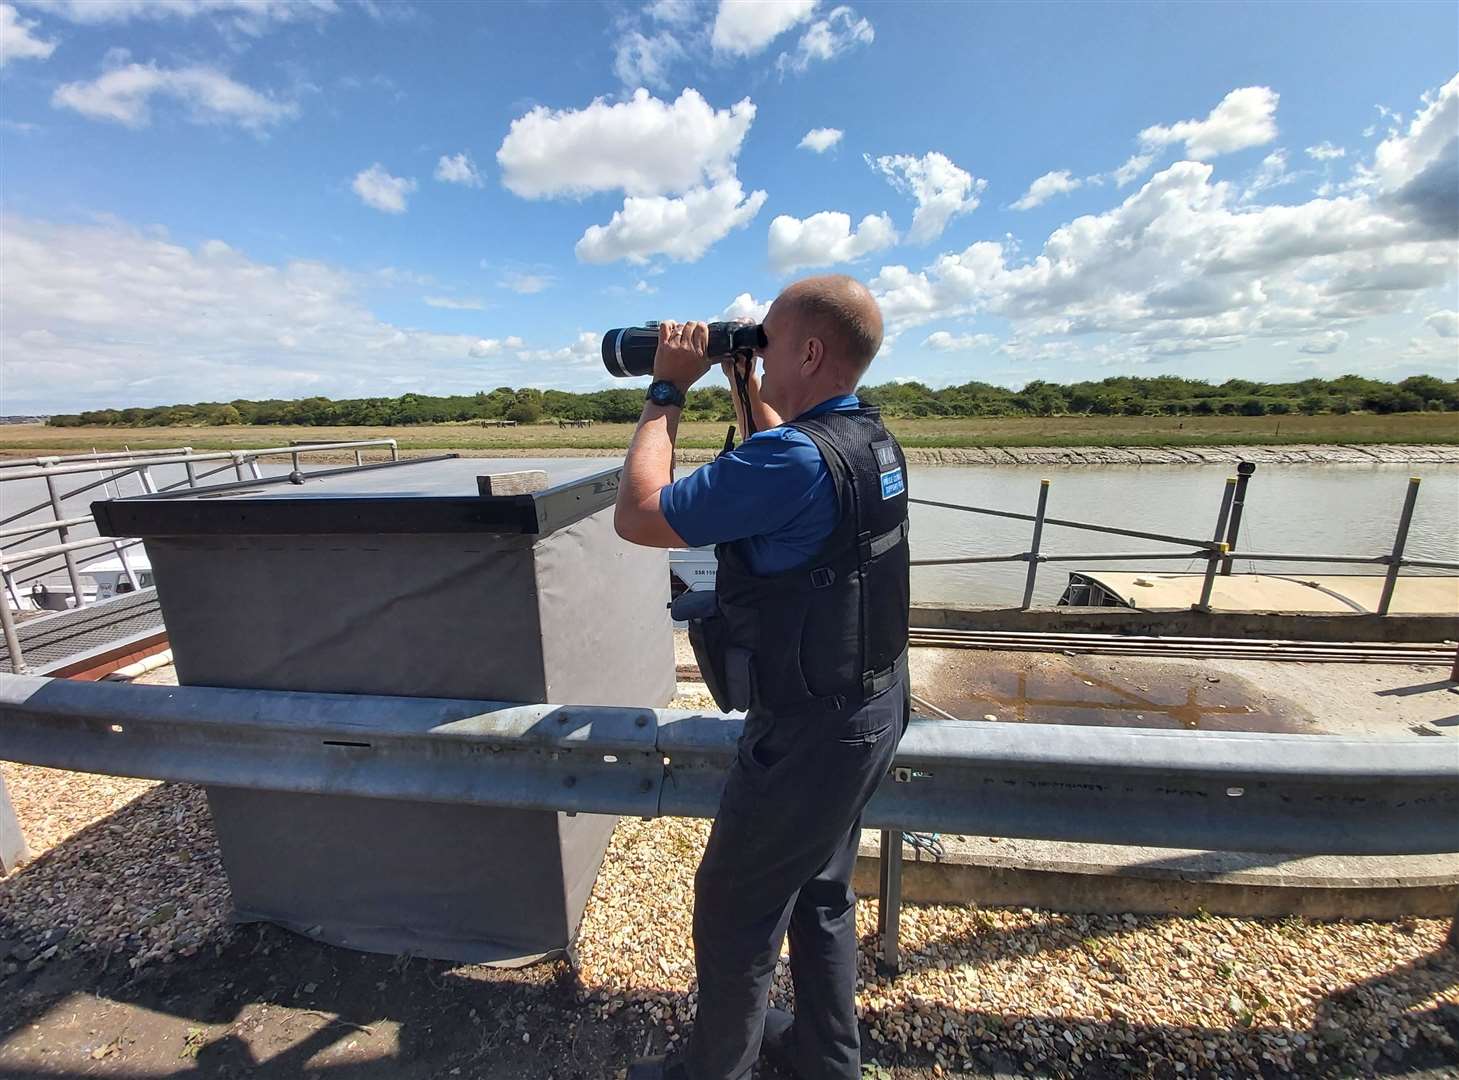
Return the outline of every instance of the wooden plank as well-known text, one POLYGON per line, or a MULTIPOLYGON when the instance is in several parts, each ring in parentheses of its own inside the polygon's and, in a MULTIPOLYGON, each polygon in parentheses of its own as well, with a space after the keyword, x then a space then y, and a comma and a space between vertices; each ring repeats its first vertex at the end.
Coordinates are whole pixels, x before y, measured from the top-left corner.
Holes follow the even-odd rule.
POLYGON ((481 497, 488 497, 526 494, 546 489, 548 485, 548 473, 544 470, 523 470, 521 471, 491 474, 478 476, 478 490, 481 497))
POLYGON ((20 829, 19 823, 8 795, 3 775, 0 775, 0 875, 7 874, 29 858, 29 853, 20 829))

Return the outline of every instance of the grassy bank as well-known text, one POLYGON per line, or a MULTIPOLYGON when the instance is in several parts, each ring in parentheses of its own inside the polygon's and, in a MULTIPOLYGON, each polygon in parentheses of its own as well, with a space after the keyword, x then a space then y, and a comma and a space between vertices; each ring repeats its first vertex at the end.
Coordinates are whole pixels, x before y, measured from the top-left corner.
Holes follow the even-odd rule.
MULTIPOLYGON (((905 446, 934 448, 1013 447, 1280 445, 1317 443, 1343 445, 1408 444, 1459 444, 1459 412, 1381 415, 1366 414, 1266 417, 1080 417, 892 420, 890 426, 905 446)), ((24 424, 0 426, 0 452, 75 453, 87 451, 191 446, 197 449, 248 449, 288 445, 291 440, 333 441, 396 438, 402 449, 622 449, 627 447, 634 425, 600 423, 589 428, 564 428, 547 423, 506 429, 454 424, 384 427, 253 426, 132 428, 104 427, 62 428, 24 424)), ((680 446, 711 450, 722 444, 726 426, 715 423, 687 423, 680 428, 680 446)))

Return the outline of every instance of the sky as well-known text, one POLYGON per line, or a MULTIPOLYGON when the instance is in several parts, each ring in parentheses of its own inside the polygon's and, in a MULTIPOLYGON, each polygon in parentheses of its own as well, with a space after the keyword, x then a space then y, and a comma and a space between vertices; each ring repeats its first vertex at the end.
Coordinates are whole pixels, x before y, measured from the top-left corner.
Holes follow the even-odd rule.
POLYGON ((1283 381, 1353 372, 1380 379, 1459 372, 1459 7, 1438 3, 998 4, 897 2, 409 3, 357 0, 0 0, 0 414, 243 399, 471 393, 504 385, 583 391, 613 386, 598 357, 604 330, 650 319, 757 318, 786 284, 813 273, 850 273, 873 289, 888 329, 868 382, 1065 382, 1128 375, 1283 381))

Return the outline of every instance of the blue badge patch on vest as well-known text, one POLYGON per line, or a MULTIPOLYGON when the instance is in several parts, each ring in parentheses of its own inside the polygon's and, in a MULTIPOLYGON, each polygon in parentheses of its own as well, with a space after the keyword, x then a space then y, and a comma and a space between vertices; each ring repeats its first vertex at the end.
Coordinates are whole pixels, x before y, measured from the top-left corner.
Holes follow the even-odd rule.
POLYGON ((882 496, 884 500, 905 492, 905 484, 902 469, 899 467, 880 474, 882 496))

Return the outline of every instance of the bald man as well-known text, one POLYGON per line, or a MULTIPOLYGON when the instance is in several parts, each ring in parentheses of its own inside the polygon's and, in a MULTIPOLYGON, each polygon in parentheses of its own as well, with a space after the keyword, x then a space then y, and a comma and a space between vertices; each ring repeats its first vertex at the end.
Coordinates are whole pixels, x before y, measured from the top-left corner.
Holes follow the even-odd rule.
POLYGON ((652 387, 626 460, 615 513, 615 527, 626 541, 657 547, 717 545, 717 587, 707 620, 690 625, 701 668, 722 709, 747 709, 744 727, 695 883, 694 939, 699 992, 695 1028, 683 1054, 633 1064, 628 1080, 744 1080, 762 1049, 793 1075, 811 1080, 860 1080, 859 1034, 854 1005, 857 965, 854 895, 850 887, 864 806, 887 773, 909 716, 906 670, 908 583, 906 464, 900 448, 874 409, 853 395, 883 339, 881 313, 866 287, 846 276, 826 276, 799 281, 780 293, 763 322, 764 344, 748 363, 750 429, 742 402, 735 402, 741 428, 757 434, 693 473, 673 483, 671 459, 684 394, 709 368, 705 323, 661 323, 652 387), (768 989, 788 930, 796 1012, 767 1011, 768 989))

